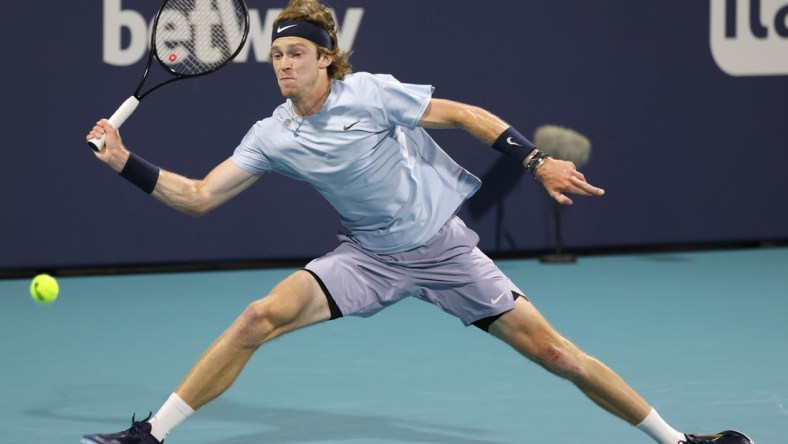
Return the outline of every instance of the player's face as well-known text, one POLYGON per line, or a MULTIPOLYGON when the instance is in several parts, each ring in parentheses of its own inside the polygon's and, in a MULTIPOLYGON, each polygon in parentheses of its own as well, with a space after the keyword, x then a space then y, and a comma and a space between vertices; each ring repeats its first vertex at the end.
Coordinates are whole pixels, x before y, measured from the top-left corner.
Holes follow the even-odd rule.
POLYGON ((287 98, 296 99, 306 98, 318 90, 320 75, 327 65, 325 56, 318 58, 318 47, 308 40, 298 37, 284 37, 275 40, 272 45, 271 58, 282 94, 287 98))

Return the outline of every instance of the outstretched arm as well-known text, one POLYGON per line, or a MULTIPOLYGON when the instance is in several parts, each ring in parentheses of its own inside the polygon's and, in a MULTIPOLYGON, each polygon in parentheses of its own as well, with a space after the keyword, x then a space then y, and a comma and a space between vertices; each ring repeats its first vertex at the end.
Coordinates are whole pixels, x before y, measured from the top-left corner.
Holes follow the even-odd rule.
MULTIPOLYGON (((179 211, 194 216, 199 216, 207 213, 238 194, 256 181, 259 176, 248 173, 228 159, 214 168, 206 177, 200 180, 190 179, 169 171, 159 170, 158 175, 151 178, 151 190, 147 190, 159 201, 179 211)), ((106 119, 101 119, 88 135, 87 139, 97 138, 105 134, 106 140, 104 148, 96 154, 98 158, 120 174, 128 165, 131 154, 123 145, 118 132, 106 119)), ((151 171, 145 170, 144 175, 151 171)), ((142 160, 137 158, 137 163, 142 160)))
MULTIPOLYGON (((478 107, 443 99, 432 99, 421 118, 419 126, 427 128, 463 128, 487 145, 492 145, 509 129, 510 125, 490 112, 478 107)), ((577 171, 573 163, 548 157, 541 166, 535 172, 535 177, 541 181, 550 196, 561 204, 573 204, 572 200, 564 193, 569 193, 586 196, 601 196, 605 191, 588 183, 582 173, 577 171)), ((535 152, 533 152, 522 160, 524 166, 530 161, 535 152)))

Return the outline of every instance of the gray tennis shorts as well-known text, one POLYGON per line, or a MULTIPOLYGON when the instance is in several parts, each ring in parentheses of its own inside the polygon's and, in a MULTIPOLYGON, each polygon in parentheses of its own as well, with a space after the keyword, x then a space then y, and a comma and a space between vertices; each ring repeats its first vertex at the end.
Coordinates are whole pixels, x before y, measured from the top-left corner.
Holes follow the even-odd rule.
POLYGON ((481 319, 499 315, 514 308, 513 293, 523 294, 476 245, 479 239, 477 234, 466 226, 458 217, 454 216, 442 227, 440 231, 421 247, 401 253, 387 254, 376 254, 368 251, 348 237, 340 234, 341 244, 333 251, 310 262, 305 268, 320 279, 330 301, 332 299, 343 316, 370 317, 385 308, 407 297, 413 297, 435 305, 444 311, 458 318, 467 326, 481 319))

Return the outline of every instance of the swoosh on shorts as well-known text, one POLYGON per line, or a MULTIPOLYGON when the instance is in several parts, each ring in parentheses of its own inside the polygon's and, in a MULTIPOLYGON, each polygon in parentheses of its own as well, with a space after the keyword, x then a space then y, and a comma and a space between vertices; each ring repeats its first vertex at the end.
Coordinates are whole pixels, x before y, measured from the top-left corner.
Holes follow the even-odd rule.
POLYGON ((500 301, 502 297, 508 293, 508 290, 505 291, 495 298, 490 300, 492 304, 496 304, 500 301))

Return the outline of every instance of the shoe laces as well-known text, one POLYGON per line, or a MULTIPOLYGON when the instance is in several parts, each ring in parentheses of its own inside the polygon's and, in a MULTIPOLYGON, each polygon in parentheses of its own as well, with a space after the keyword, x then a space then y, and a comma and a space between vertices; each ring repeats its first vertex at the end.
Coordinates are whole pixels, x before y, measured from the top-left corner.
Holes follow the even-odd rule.
POLYGON ((127 433, 130 435, 138 435, 143 434, 149 432, 147 430, 143 429, 143 425, 151 418, 153 412, 149 412, 149 415, 144 419, 137 422, 135 418, 135 414, 133 414, 132 421, 132 426, 128 429, 127 433))

